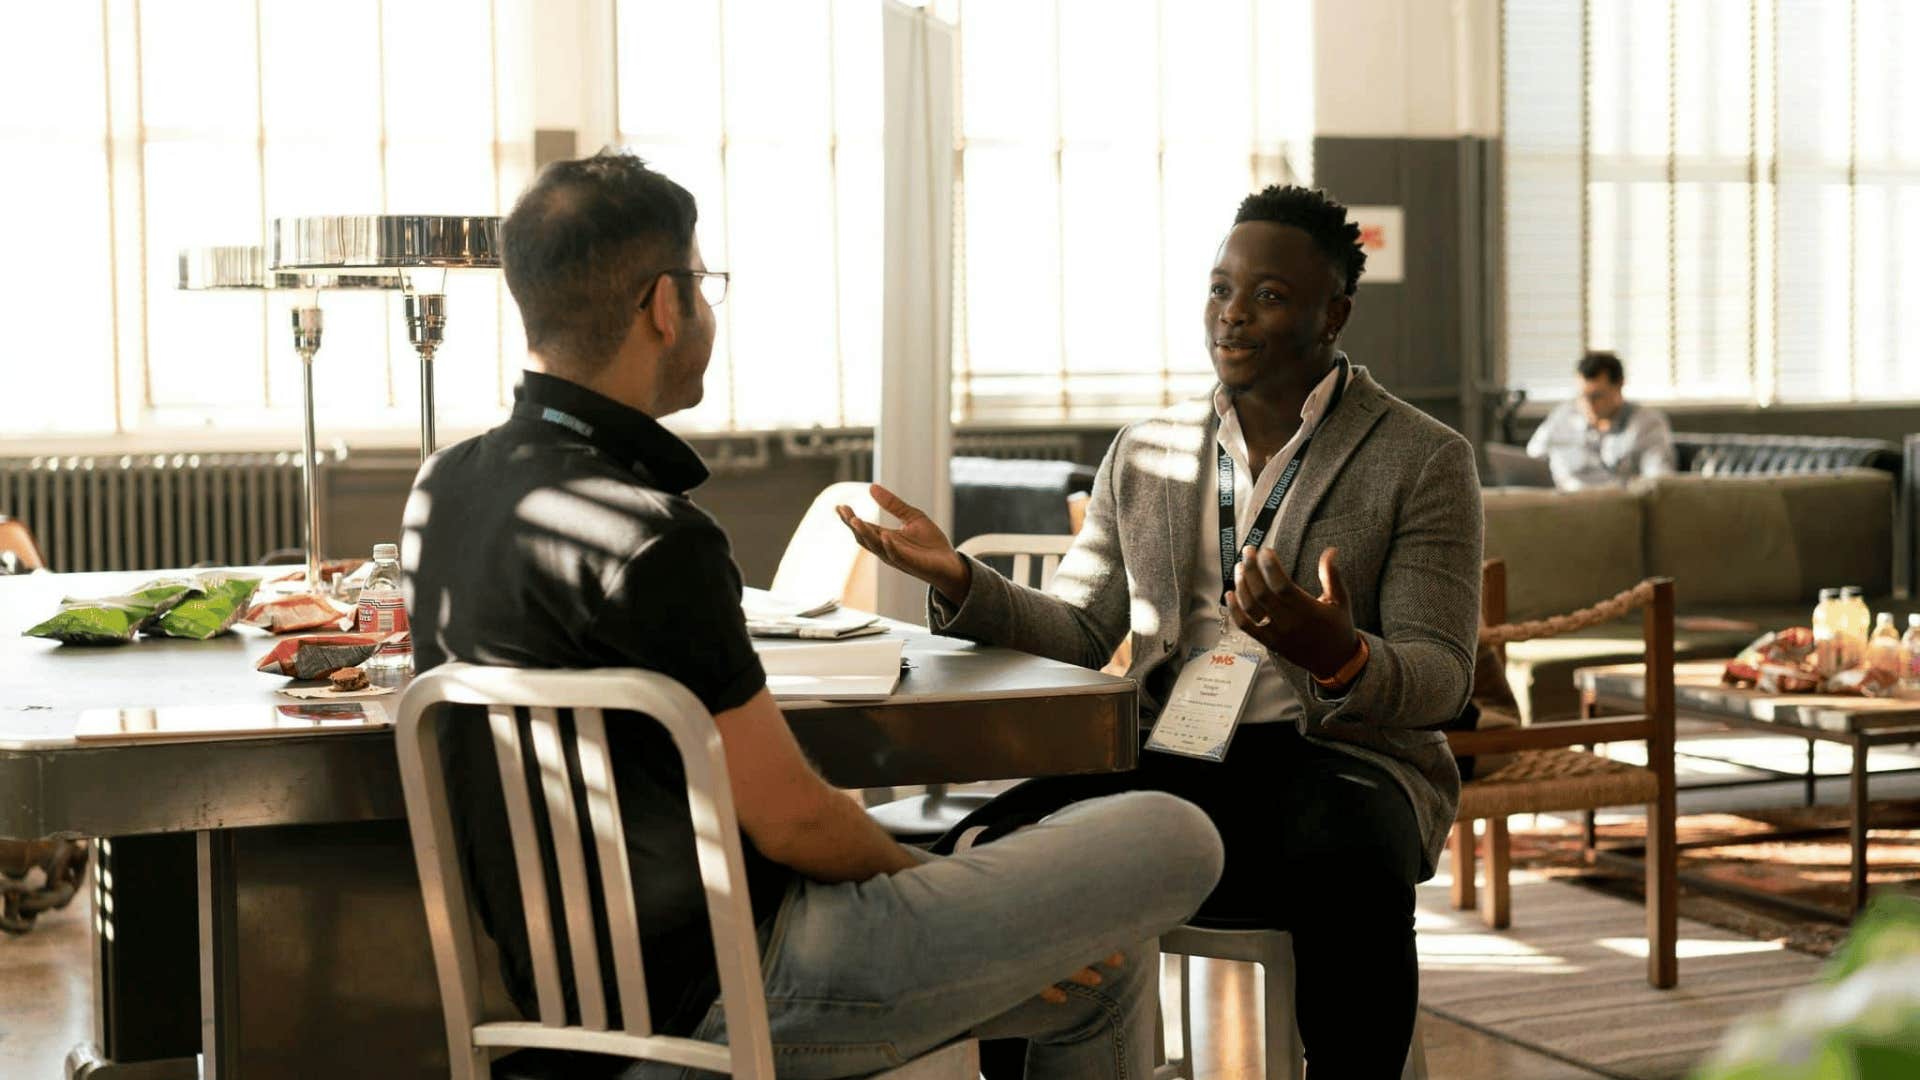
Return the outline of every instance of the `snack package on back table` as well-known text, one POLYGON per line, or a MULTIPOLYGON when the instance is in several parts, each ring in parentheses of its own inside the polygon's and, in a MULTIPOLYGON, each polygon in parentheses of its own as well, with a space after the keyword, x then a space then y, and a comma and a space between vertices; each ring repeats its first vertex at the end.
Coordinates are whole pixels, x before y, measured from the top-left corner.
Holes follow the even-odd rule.
POLYGON ((196 592, 195 582, 183 579, 155 579, 124 595, 93 599, 64 599, 57 614, 26 631, 24 635, 48 638, 68 644, 117 644, 130 642, 136 633, 196 592))
POLYGON ((312 592, 255 603, 240 622, 277 634, 316 629, 338 629, 352 613, 324 596, 312 592))
POLYGON ((147 630, 161 635, 199 640, 207 640, 227 632, 246 609, 259 583, 259 579, 227 571, 214 571, 197 575, 195 579, 196 590, 176 606, 162 613, 147 630))
MULTIPOLYGON (((312 635, 280 641, 256 663, 256 669, 271 674, 277 674, 299 679, 316 679, 323 678, 340 669, 356 666, 373 655, 383 641, 395 635, 382 633, 341 633, 312 635)), ((405 631, 395 632, 404 636, 405 631)))

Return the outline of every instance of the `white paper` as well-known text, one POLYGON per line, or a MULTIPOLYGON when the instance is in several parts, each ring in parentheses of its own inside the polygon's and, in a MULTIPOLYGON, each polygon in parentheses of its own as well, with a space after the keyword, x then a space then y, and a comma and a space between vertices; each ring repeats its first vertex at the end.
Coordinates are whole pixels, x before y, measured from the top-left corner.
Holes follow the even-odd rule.
POLYGON ((1209 652, 1197 654, 1182 668, 1168 702, 1154 726, 1145 746, 1149 749, 1215 761, 1223 761, 1257 672, 1260 657, 1217 647, 1209 652))
POLYGON ((890 696, 898 682, 904 642, 898 638, 868 638, 850 641, 755 640, 754 646, 767 675, 768 686, 776 699, 871 700, 890 696))

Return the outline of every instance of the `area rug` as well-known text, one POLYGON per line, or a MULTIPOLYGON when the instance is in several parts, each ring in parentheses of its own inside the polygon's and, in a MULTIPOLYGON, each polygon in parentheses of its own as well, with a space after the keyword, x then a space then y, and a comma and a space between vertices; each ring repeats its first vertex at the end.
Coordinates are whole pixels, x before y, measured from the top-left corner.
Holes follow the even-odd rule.
POLYGON ((1760 941, 1686 917, 1680 922, 1679 986, 1655 991, 1646 980, 1646 944, 1643 905, 1525 870, 1512 874, 1512 926, 1503 932, 1487 930, 1474 912, 1452 912, 1445 875, 1420 886, 1417 919, 1422 1007, 1441 1017, 1607 1076, 1629 1078, 1683 1077, 1716 1048, 1727 1026, 1735 1019, 1774 1008, 1787 992, 1813 981, 1821 962, 1775 941, 1760 941))
MULTIPOLYGON (((1682 849, 1680 860, 1682 871, 1812 905, 1828 910, 1834 920, 1812 918, 1742 898, 1703 895, 1682 886, 1681 914, 1760 940, 1778 940, 1808 954, 1826 956, 1844 937, 1847 906, 1849 847, 1844 834, 1817 838, 1761 841, 1682 849)), ((1612 894, 1639 899, 1644 881, 1636 870, 1607 864, 1589 865, 1582 856, 1579 824, 1547 817, 1511 819, 1514 864, 1612 894)), ((1869 842, 1870 888, 1920 892, 1920 800, 1876 804, 1869 842)), ((1817 807, 1682 816, 1676 829, 1682 844, 1748 837, 1767 832, 1845 826, 1843 808, 1817 807)), ((1644 843, 1644 822, 1638 818, 1602 824, 1598 831, 1601 846, 1644 843)))

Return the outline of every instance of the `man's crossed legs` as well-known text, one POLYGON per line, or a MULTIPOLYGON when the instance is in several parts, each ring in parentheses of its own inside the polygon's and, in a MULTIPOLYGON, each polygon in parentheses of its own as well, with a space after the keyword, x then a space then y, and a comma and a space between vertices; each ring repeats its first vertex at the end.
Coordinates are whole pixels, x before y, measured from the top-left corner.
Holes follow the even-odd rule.
MULTIPOLYGON (((1222 869, 1221 840, 1207 817, 1189 802, 1156 792, 1130 792, 1076 804, 992 844, 861 883, 797 885, 778 914, 763 964, 776 1067, 782 1078, 852 1077, 883 1070, 962 1036, 1028 1038, 1029 1080, 1136 1080, 1152 1076, 1159 934, 1184 922, 1213 889, 1222 869), (1089 965, 1102 977, 1096 986, 1065 982, 1065 1003, 1042 1002, 1036 995, 1089 965), (1126 958, 1117 969, 1100 962, 1118 950, 1126 958)), ((724 1011, 716 1004, 694 1036, 725 1041, 724 1011)), ((660 1066, 638 1066, 630 1076, 649 1077, 686 1075, 660 1066)))

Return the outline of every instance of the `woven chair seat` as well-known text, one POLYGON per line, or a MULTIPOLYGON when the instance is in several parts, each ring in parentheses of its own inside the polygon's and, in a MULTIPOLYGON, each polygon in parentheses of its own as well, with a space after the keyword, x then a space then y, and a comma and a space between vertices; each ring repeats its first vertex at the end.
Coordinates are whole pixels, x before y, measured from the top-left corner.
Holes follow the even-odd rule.
POLYGON ((1456 820, 1467 821, 1518 814, 1649 803, 1657 797, 1658 783, 1653 771, 1571 748, 1521 751, 1498 767, 1464 784, 1456 820))

